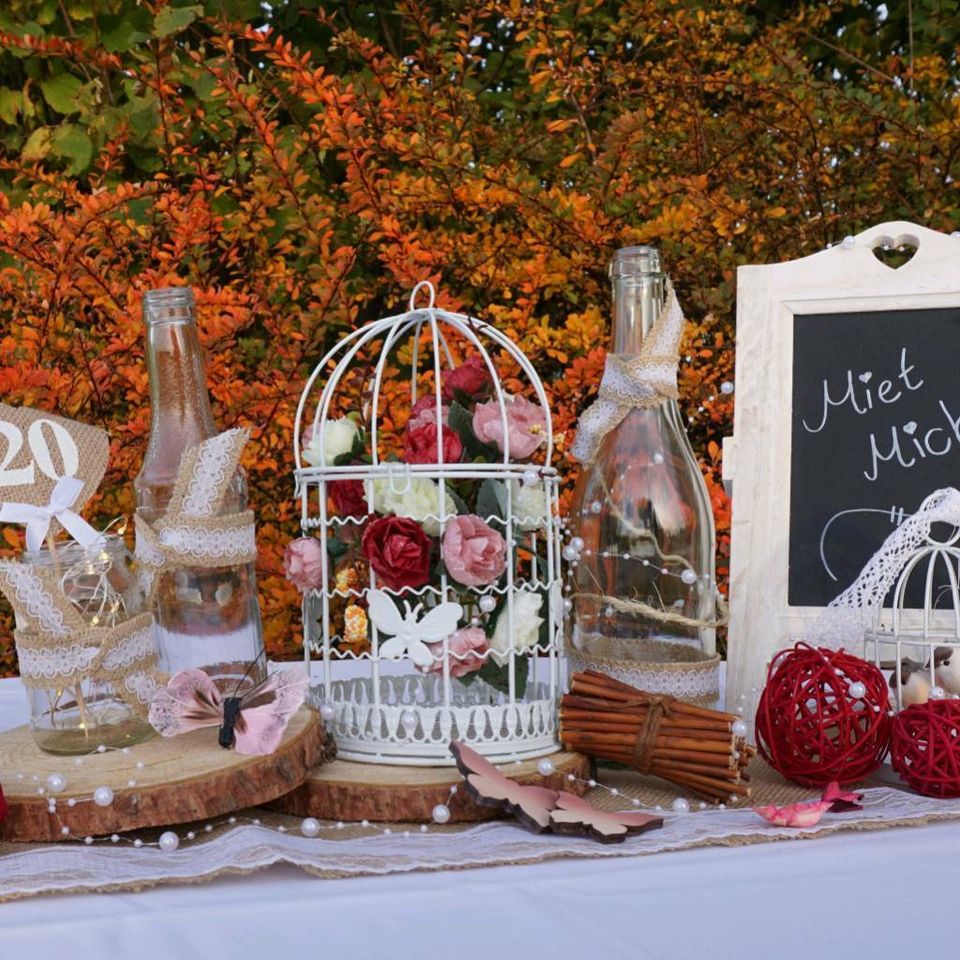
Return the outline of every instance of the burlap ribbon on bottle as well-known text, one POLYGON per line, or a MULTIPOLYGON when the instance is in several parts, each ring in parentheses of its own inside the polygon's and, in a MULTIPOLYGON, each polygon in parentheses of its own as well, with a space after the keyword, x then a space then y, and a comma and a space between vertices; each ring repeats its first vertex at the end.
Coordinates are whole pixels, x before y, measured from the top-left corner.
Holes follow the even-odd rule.
POLYGON ((672 285, 668 280, 666 300, 657 320, 645 338, 638 356, 626 357, 610 353, 606 357, 604 373, 596 401, 580 416, 576 437, 571 449, 572 455, 585 465, 592 462, 604 437, 619 425, 632 409, 654 406, 666 399, 677 399, 678 393, 676 381, 680 342, 685 321, 672 285))
POLYGON ((145 719, 150 698, 157 686, 166 680, 158 669, 153 636, 153 617, 147 612, 111 626, 98 627, 88 623, 63 592, 58 575, 52 570, 13 561, 0 561, 0 588, 15 610, 18 626, 14 633, 22 682, 29 688, 68 688, 89 680, 112 684, 115 693, 139 716, 145 719))
POLYGON ((226 512, 230 506, 227 500, 236 476, 242 450, 249 437, 249 430, 237 428, 222 433, 188 449, 182 457, 176 484, 165 514, 158 522, 150 523, 139 511, 136 516, 136 542, 135 551, 141 583, 151 602, 161 573, 181 567, 199 567, 214 568, 242 564, 256 560, 254 511, 226 512))

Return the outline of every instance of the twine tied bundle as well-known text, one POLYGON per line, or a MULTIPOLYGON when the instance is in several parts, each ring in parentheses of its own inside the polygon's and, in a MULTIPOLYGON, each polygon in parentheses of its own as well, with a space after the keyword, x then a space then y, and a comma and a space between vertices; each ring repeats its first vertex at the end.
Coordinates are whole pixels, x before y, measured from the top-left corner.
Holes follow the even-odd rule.
POLYGON ((572 675, 570 692, 562 697, 560 711, 560 739, 566 747, 589 756, 625 764, 643 773, 660 777, 694 794, 717 803, 749 797, 749 775, 745 772, 756 751, 732 728, 739 718, 734 715, 691 705, 671 697, 649 694, 596 671, 586 671, 572 675))

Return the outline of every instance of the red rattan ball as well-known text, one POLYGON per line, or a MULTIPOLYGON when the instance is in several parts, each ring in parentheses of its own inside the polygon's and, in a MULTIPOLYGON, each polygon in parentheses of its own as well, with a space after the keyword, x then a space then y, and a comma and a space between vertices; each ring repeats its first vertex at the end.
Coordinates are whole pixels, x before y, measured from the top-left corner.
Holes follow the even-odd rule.
POLYGON ((911 705, 896 715, 893 722, 891 740, 891 759, 893 768, 907 785, 923 795, 940 798, 960 798, 960 700, 931 700, 926 703, 911 705))
POLYGON ((888 685, 881 671, 874 665, 843 651, 812 647, 802 642, 777 654, 769 666, 766 686, 761 696, 756 716, 756 735, 758 750, 767 762, 789 780, 806 786, 821 786, 833 781, 847 783, 861 780, 879 767, 888 749, 891 723, 888 685), (854 697, 849 688, 856 683, 863 684, 863 696, 854 697))

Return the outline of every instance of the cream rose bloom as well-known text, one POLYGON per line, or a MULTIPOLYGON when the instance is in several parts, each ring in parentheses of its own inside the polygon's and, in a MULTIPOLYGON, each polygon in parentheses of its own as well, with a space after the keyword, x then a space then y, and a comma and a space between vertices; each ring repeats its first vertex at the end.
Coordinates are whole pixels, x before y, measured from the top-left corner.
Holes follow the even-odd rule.
MULTIPOLYGON (((367 501, 376 512, 382 514, 393 513, 398 516, 412 519, 420 523, 427 536, 439 536, 441 529, 440 521, 440 491, 438 482, 426 478, 407 476, 367 481, 367 501)), ((452 501, 448 496, 447 501, 448 516, 455 513, 452 501)))
POLYGON ((337 457, 352 451, 359 428, 353 419, 344 417, 327 421, 325 430, 313 430, 311 426, 304 433, 303 459, 312 466, 324 465, 333 466, 337 457), (323 448, 320 444, 321 431, 323 435, 323 448))
MULTIPOLYGON (((513 649, 516 654, 521 654, 538 644, 540 628, 544 621, 540 614, 543 602, 543 594, 523 591, 513 593, 514 621, 513 649)), ((509 629, 509 613, 506 603, 497 620, 493 635, 489 643, 492 658, 501 666, 507 662, 511 646, 511 639, 509 629)))
POLYGON ((528 485, 518 480, 514 479, 510 481, 512 498, 512 511, 514 519, 518 526, 527 531, 539 529, 546 526, 549 510, 546 487, 544 483, 538 482, 528 485))

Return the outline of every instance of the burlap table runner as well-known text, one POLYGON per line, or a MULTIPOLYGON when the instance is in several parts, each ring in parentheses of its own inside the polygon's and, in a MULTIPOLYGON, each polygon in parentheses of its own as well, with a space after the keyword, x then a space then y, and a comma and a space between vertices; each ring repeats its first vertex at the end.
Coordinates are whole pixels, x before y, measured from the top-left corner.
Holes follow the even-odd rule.
MULTIPOLYGON (((712 809, 673 815, 669 806, 678 793, 667 784, 627 771, 601 769, 601 782, 620 791, 618 796, 598 787, 589 794, 591 801, 607 810, 632 808, 630 801, 637 797, 644 808, 664 807, 665 828, 608 847, 582 838, 531 834, 511 821, 497 821, 471 826, 433 826, 423 835, 417 826, 393 825, 388 837, 375 828, 349 824, 312 839, 300 836, 298 819, 262 811, 239 813, 235 825, 221 818, 208 834, 202 824, 177 828, 181 838, 192 828, 197 837, 170 854, 151 847, 136 848, 126 843, 0 844, 0 902, 45 893, 139 890, 164 884, 201 882, 225 875, 250 873, 275 864, 291 864, 316 877, 335 878, 540 862, 558 858, 596 858, 650 855, 706 846, 740 846, 755 843, 822 836, 841 830, 874 830, 960 818, 960 800, 931 800, 879 782, 865 785, 865 807, 862 811, 828 815, 816 827, 800 830, 770 826, 747 808, 712 809), (258 817, 260 826, 248 821, 258 817)), ((751 768, 755 804, 782 804, 815 797, 818 792, 789 785, 758 759, 751 768)), ((155 840, 160 830, 136 833, 143 841, 155 840)))

